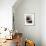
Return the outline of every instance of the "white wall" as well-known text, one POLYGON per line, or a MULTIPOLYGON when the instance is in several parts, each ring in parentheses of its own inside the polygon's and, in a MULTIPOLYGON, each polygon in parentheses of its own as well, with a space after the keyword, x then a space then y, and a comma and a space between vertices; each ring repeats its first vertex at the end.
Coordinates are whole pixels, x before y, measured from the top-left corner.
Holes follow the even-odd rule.
MULTIPOLYGON (((15 27, 18 31, 23 33, 24 38, 28 37, 26 38, 31 39, 35 41, 36 46, 41 46, 41 35, 40 22, 40 17, 41 5, 41 1, 39 0, 23 0, 23 2, 17 7, 18 8, 14 7, 14 11, 15 21, 15 27), (35 13, 35 25, 33 26, 28 26, 24 25, 24 14, 28 13, 26 14, 35 13), (16 9, 15 10, 15 8, 16 8, 16 9)), ((15 4, 14 6, 16 6, 15 4)))
POLYGON ((46 0, 42 0, 41 3, 41 37, 42 39, 41 38, 42 42, 42 46, 46 46, 46 0))
POLYGON ((6 27, 10 29, 12 28, 12 7, 16 1, 17 0, 0 0, 0 27, 6 27))

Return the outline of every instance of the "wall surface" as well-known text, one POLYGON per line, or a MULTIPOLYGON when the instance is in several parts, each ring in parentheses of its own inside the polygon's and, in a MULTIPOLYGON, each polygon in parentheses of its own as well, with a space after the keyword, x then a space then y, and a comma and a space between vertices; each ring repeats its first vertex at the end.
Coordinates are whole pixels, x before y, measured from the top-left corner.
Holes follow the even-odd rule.
MULTIPOLYGON (((17 32, 22 32, 23 34, 23 36, 26 40, 26 38, 29 39, 34 40, 36 45, 37 46, 41 46, 41 35, 40 22, 40 17, 41 5, 41 1, 39 0, 23 0, 23 1, 17 8, 15 7, 14 10, 14 15, 15 23, 14 21, 15 25, 15 28, 19 31, 17 32), (35 13, 35 25, 33 26, 29 26, 25 25, 24 20, 24 14, 30 14, 31 13, 35 13)), ((13 5, 15 6, 16 6, 17 5, 13 5)))
POLYGON ((41 3, 41 18, 40 16, 41 20, 40 18, 41 22, 41 34, 42 46, 46 46, 46 0, 42 0, 41 3))
POLYGON ((12 8, 13 4, 17 1, 15 0, 0 0, 0 27, 6 27, 10 29, 12 28, 12 8))

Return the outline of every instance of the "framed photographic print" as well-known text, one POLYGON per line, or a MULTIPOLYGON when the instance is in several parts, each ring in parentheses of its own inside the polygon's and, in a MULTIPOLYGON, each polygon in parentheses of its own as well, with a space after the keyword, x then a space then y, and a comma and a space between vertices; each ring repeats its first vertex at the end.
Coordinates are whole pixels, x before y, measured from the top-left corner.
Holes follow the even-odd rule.
POLYGON ((24 14, 24 20, 25 18, 24 22, 25 20, 25 25, 34 25, 34 14, 24 14))

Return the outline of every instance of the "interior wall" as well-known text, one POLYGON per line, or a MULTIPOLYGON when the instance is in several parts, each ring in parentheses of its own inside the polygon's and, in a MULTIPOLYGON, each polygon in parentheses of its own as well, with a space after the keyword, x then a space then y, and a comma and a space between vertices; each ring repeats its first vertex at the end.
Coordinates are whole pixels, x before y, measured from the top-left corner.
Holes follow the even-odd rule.
POLYGON ((34 40, 36 45, 37 46, 41 46, 41 35, 40 31, 41 33, 40 24, 40 13, 41 5, 41 1, 39 0, 23 0, 23 2, 15 9, 14 10, 14 14, 15 24, 15 28, 19 31, 17 32, 22 32, 23 34, 23 36, 26 40, 26 38, 29 39, 34 40), (29 26, 25 25, 24 20, 24 14, 32 14, 30 13, 35 13, 35 25, 29 26))
POLYGON ((40 16, 41 20, 40 18, 41 22, 41 36, 42 46, 46 46, 46 0, 42 0, 41 3, 41 18, 40 16))
POLYGON ((12 8, 13 4, 17 1, 15 0, 0 0, 0 27, 6 27, 11 30, 12 28, 12 8))

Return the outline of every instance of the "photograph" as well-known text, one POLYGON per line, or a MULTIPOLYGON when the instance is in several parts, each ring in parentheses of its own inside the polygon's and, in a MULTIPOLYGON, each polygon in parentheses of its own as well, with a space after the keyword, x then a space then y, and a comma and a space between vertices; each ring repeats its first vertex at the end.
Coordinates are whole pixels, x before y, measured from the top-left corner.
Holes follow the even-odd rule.
POLYGON ((24 14, 24 19, 25 17, 24 22, 25 20, 25 25, 34 25, 34 14, 24 14))

